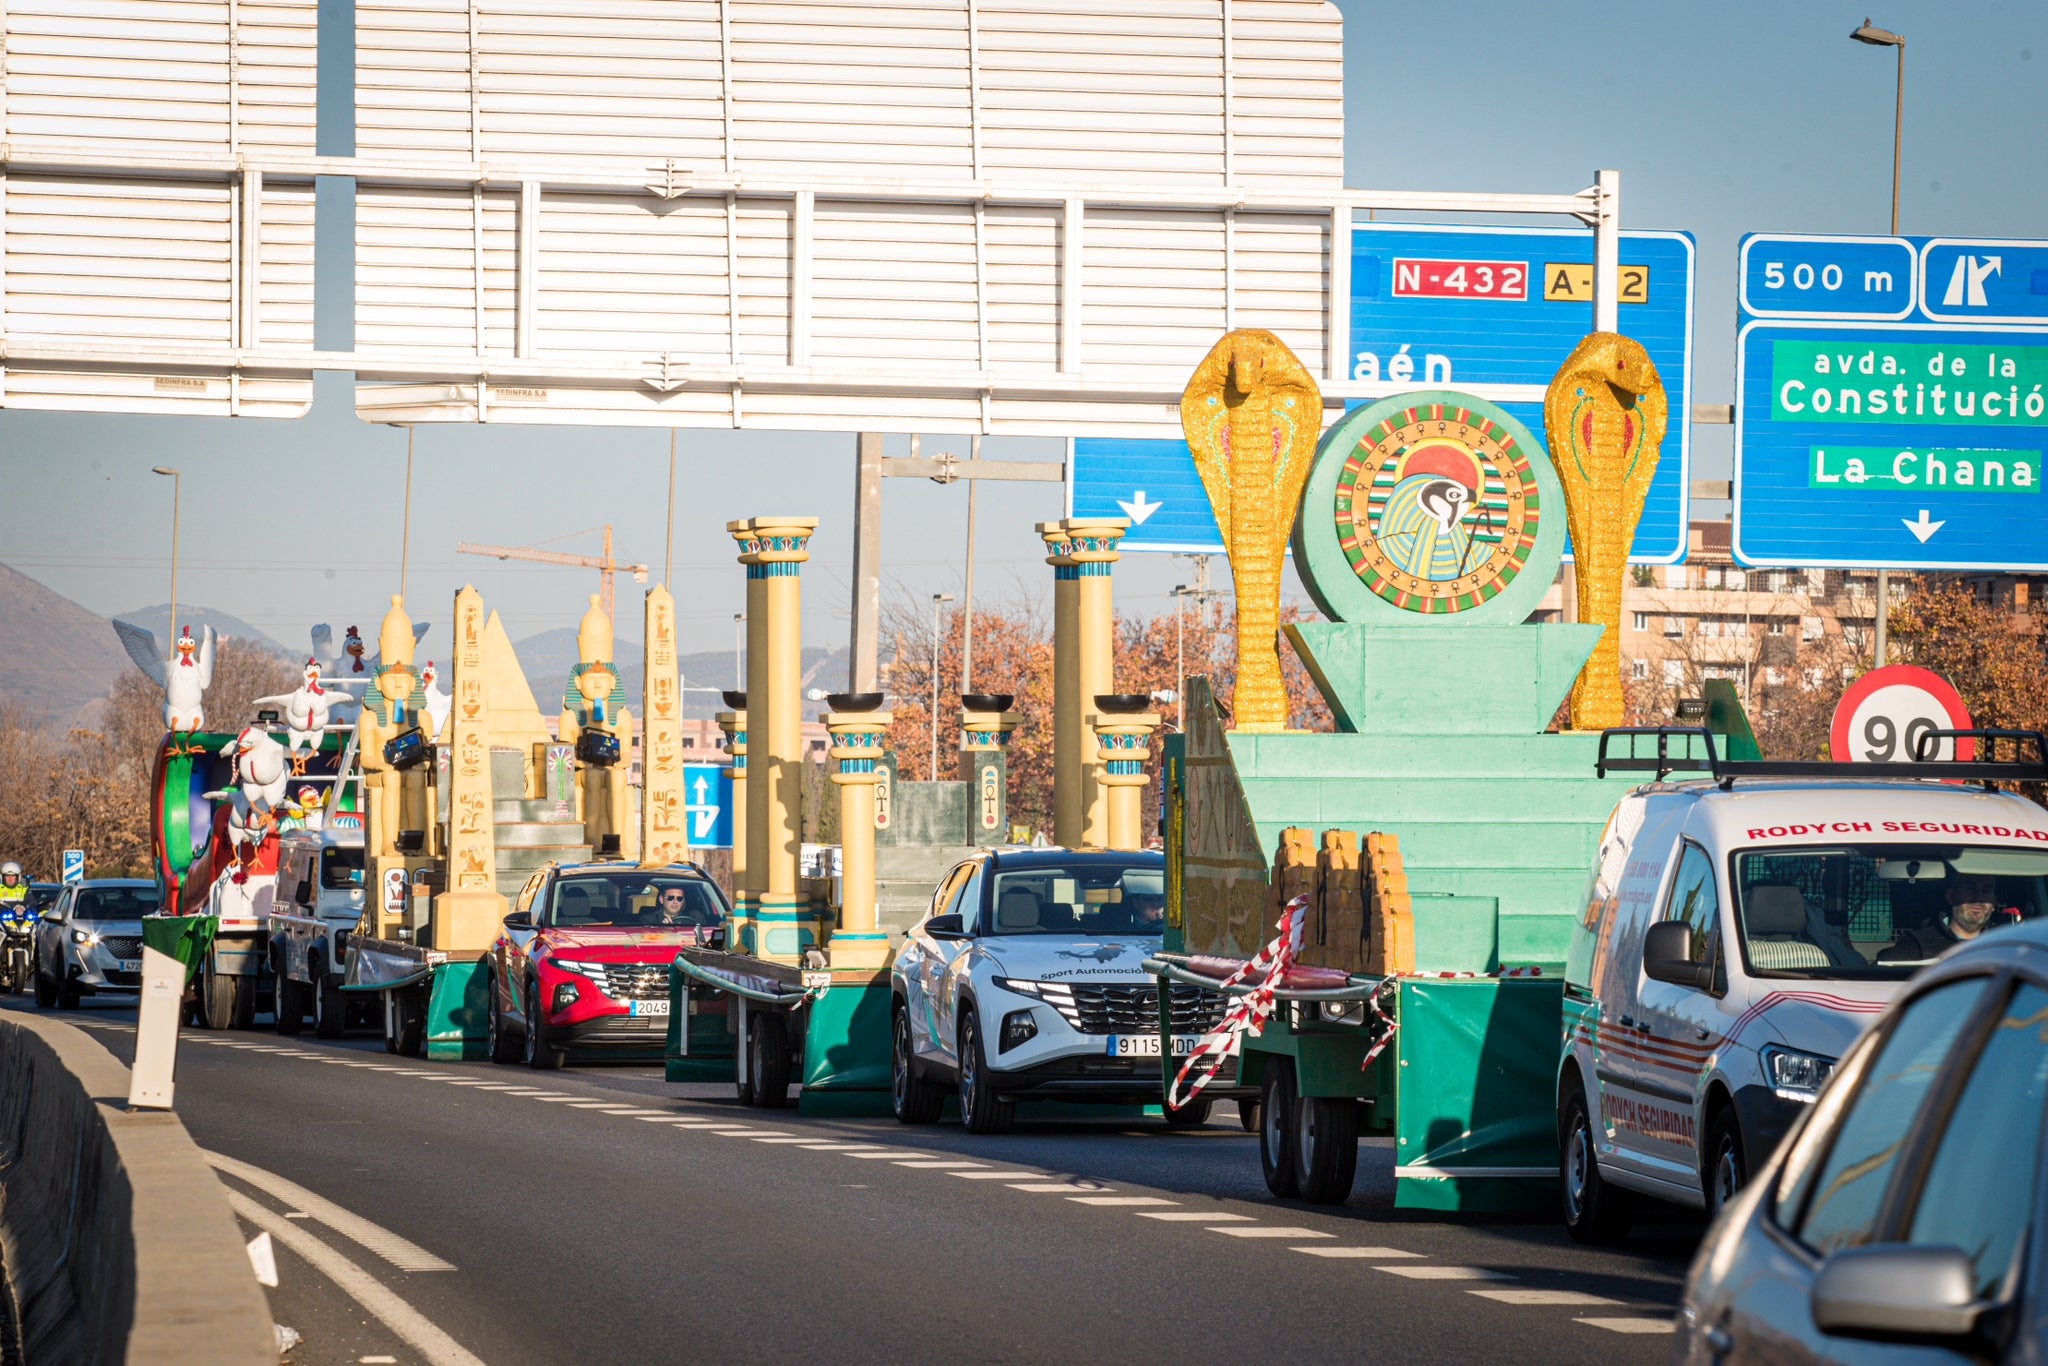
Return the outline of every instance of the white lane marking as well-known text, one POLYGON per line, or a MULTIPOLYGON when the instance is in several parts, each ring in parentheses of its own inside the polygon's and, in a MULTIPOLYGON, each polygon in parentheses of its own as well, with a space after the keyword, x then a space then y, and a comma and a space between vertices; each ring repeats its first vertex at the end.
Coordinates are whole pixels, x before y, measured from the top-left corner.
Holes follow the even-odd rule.
POLYGON ((979 1171, 955 1170, 947 1174, 970 1180, 1026 1180, 1041 1177, 1041 1173, 1020 1170, 1010 1171, 979 1171))
POLYGON ((973 1161, 940 1159, 911 1159, 898 1161, 894 1164, 913 1169, 981 1169, 987 1167, 986 1163, 973 1161))
POLYGON ((484 1081, 464 1080, 458 1080, 450 1081, 451 1085, 467 1087, 495 1087, 502 1084, 484 1081))
POLYGON ((1255 1239, 1325 1238, 1335 1236, 1329 1233, 1300 1227, 1278 1227, 1255 1225, 1251 1227, 1219 1227, 1208 1230, 1233 1237, 1255 1239))
POLYGON ((439 1077, 440 1073, 433 1071, 410 1069, 400 1069, 396 1074, 411 1077, 439 1077))
POLYGON ((789 1131, 780 1131, 749 1126, 718 1125, 706 1129, 705 1132, 720 1136, 784 1135, 789 1131))
POLYGON ((1578 1291, 1555 1289, 1473 1289, 1466 1293, 1505 1304, 1523 1306, 1571 1306, 1587 1308, 1617 1306, 1620 1302, 1613 1299, 1578 1291))
POLYGON ((549 1103, 564 1103, 579 1102, 580 1098, 574 1095, 566 1094, 548 1094, 531 1097, 549 1103))
POLYGON ((266 1193, 288 1206, 301 1210, 404 1271, 454 1271, 451 1264, 406 1239, 281 1176, 216 1152, 201 1150, 209 1164, 266 1193))
POLYGON ((905 1150, 894 1147, 883 1147, 864 1151, 847 1151, 845 1155, 860 1160, 896 1159, 901 1157, 905 1150))
POLYGON ((617 1110, 631 1110, 637 1107, 622 1106, 615 1102, 584 1100, 569 1101, 571 1108, 617 1110))
POLYGON ((801 1145, 807 1145, 810 1141, 803 1135, 755 1135, 751 1137, 753 1141, 769 1144, 784 1145, 796 1144, 801 1145))
POLYGON ((238 1215, 293 1251, 422 1355, 431 1366, 484 1366, 483 1362, 373 1276, 329 1246, 240 1192, 229 1190, 229 1200, 238 1215))
POLYGON ((1169 1206, 1179 1202, 1157 1197, 1136 1196, 1072 1196, 1068 1199, 1074 1203, 1093 1206, 1169 1206))
POLYGON ((1172 1212, 1141 1212, 1138 1217, 1169 1222, 1196 1222, 1215 1224, 1227 1221, 1248 1221, 1252 1216, 1229 1213, 1208 1213, 1193 1211, 1176 1211, 1172 1212))
POLYGON ((483 1081, 477 1082, 466 1082, 465 1085, 486 1089, 508 1092, 518 1091, 522 1089, 507 1083, 483 1081))
POLYGON ((627 1106, 609 1112, 619 1115, 646 1119, 653 1118, 668 1119, 672 1117, 672 1112, 650 1110, 643 1108, 627 1106))
POLYGON ((1372 1259, 1379 1260, 1416 1258, 1423 1255, 1408 1251, 1385 1247, 1335 1247, 1309 1246, 1290 1249, 1304 1254, 1333 1259, 1372 1259))
POLYGON ((505 1090, 504 1094, 526 1097, 541 1097, 558 1094, 532 1088, 510 1087, 505 1090))
POLYGON ((1109 1187, 1092 1182, 1082 1181, 1042 1181, 1037 1182, 1011 1183, 1008 1188, 1031 1193, 1068 1193, 1109 1191, 1109 1187))
POLYGON ((1469 1266, 1426 1265, 1422 1266, 1378 1266, 1379 1270, 1409 1279, 1422 1280, 1512 1280, 1517 1278, 1507 1274, 1469 1266))
POLYGON ((802 1145, 808 1150, 823 1151, 857 1151, 873 1149, 877 1145, 831 1142, 815 1142, 802 1145))
POLYGON ((1577 1323, 1625 1334, 1670 1334, 1675 1332, 1675 1322, 1668 1320, 1610 1317, 1580 1317, 1573 1320, 1577 1323))

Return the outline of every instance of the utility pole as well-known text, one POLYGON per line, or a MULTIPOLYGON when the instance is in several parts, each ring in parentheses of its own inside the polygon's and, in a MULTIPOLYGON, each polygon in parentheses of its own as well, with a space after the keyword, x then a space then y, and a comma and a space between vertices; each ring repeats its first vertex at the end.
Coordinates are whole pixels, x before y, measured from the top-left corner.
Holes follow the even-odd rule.
MULTIPOLYGON (((1895 238, 1899 231, 1899 208, 1902 159, 1903 108, 1905 38, 1900 34, 1873 26, 1867 16, 1863 25, 1851 33, 1852 39, 1866 45, 1896 48, 1896 76, 1894 144, 1890 231, 1895 238)), ((1888 661, 1889 570, 1880 568, 1877 573, 1877 598, 1874 649, 1874 667, 1883 668, 1888 661)))

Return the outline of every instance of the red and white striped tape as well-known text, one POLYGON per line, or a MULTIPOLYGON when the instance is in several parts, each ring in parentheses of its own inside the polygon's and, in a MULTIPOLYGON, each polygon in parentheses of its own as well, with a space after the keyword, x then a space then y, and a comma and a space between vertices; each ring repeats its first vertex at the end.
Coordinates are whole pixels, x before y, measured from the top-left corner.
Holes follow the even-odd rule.
POLYGON ((1224 990, 1257 977, 1256 985, 1245 995, 1232 998, 1220 1022, 1200 1039, 1167 1091, 1167 1106, 1174 1110, 1192 1102, 1215 1076, 1230 1053, 1233 1040, 1241 1033, 1259 1034, 1275 1007, 1275 991, 1300 952, 1309 898, 1306 894, 1290 899, 1276 925, 1279 932, 1273 940, 1221 984, 1224 990), (1180 1088, 1200 1066, 1184 1097, 1180 1088))
POLYGON ((1386 978, 1365 1002, 1369 1010, 1383 1026, 1383 1031, 1368 1050, 1361 1064, 1361 1071, 1368 1069, 1393 1040, 1399 1027, 1397 1018, 1381 1007, 1378 998, 1390 988, 1398 989, 1399 982, 1404 979, 1436 980, 1440 979, 1517 978, 1541 977, 1541 969, 1536 967, 1514 967, 1486 973, 1441 971, 1408 973, 1386 978))

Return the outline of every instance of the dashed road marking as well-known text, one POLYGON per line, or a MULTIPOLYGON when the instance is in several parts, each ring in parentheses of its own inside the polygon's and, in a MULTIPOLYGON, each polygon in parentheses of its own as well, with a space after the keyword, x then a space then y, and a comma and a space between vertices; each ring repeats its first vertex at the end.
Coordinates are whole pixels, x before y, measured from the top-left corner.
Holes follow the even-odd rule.
POLYGON ((985 1169, 988 1164, 974 1161, 941 1159, 907 1159, 897 1161, 895 1165, 913 1169, 985 1169))
POLYGON ((970 1180, 1020 1180, 1038 1177, 1040 1173, 1019 1170, 1015 1171, 979 1171, 955 1170, 947 1174, 970 1180))
POLYGON ((802 1145, 808 1150, 821 1151, 855 1151, 873 1148, 877 1145, 834 1142, 810 1142, 802 1145))
POLYGON ((883 1147, 877 1149, 865 1151, 847 1151, 844 1155, 861 1160, 894 1159, 902 1156, 904 1149, 889 1147, 883 1147))
POLYGON ((1423 1280, 1514 1280, 1514 1276, 1481 1268, 1466 1266, 1425 1265, 1421 1266, 1381 1266, 1376 1269, 1410 1279, 1423 1280))
POLYGON ((1249 1227, 1217 1227, 1210 1230, 1228 1236, 1250 1239, 1297 1239, 1334 1237, 1330 1233, 1299 1227, 1278 1227, 1256 1225, 1249 1227))
POLYGON ((1422 1255, 1413 1252, 1385 1247, 1313 1247, 1297 1247, 1291 1250, 1315 1256, 1334 1259, 1374 1259, 1379 1260, 1416 1258, 1422 1255))
POLYGON ((351 1212, 284 1177, 216 1152, 202 1150, 202 1154, 212 1166, 262 1191, 286 1205, 304 1212, 404 1271, 455 1271, 451 1264, 388 1229, 351 1212))
POLYGON ((1049 1181, 1037 1182, 1011 1183, 1008 1188, 1031 1193, 1069 1193, 1097 1191, 1107 1191, 1109 1187, 1086 1181, 1049 1181))
POLYGON ((776 1145, 808 1144, 809 1140, 803 1135, 772 1135, 764 1134, 751 1136, 752 1141, 776 1145))
POLYGON ((1581 1317, 1573 1319, 1576 1323, 1625 1334, 1670 1334, 1675 1332, 1676 1325, 1673 1321, 1656 1319, 1611 1317, 1581 1317))
POLYGON ((1587 1308, 1617 1306, 1620 1302, 1613 1299, 1578 1291, 1554 1289, 1508 1288, 1471 1290, 1466 1293, 1505 1304, 1523 1306, 1570 1306, 1587 1308))
POLYGON ((1173 1205, 1179 1202, 1158 1197, 1140 1196, 1070 1196, 1070 1202, 1093 1206, 1150 1206, 1173 1205))
POLYGON ((1251 1216, 1239 1214, 1218 1212, 1208 1213, 1193 1211, 1175 1211, 1171 1212, 1140 1212, 1139 1217, 1166 1222, 1200 1222, 1210 1224, 1216 1224, 1228 1221, 1249 1221, 1251 1216))

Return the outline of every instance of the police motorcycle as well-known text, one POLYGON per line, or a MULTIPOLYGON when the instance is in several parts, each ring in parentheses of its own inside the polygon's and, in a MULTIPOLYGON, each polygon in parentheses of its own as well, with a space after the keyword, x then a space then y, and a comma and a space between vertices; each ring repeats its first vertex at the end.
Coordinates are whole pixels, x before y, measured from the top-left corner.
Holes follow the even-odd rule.
POLYGON ((11 861, 0 866, 0 993, 18 993, 28 990, 32 975, 34 932, 38 917, 27 895, 27 884, 18 865, 11 861), (21 888, 21 896, 5 899, 5 891, 21 888))

